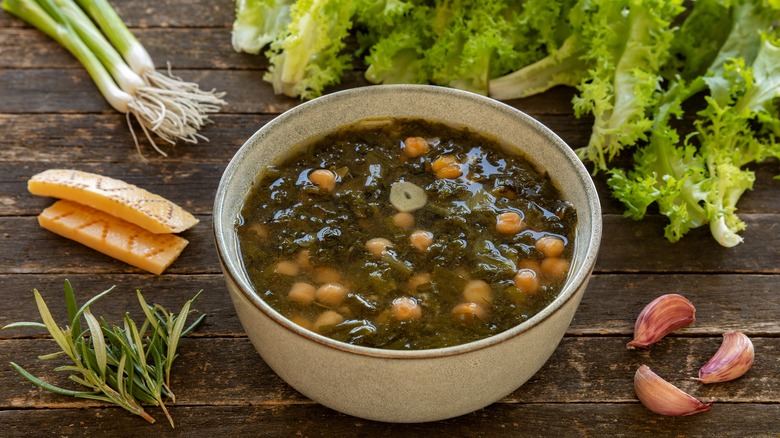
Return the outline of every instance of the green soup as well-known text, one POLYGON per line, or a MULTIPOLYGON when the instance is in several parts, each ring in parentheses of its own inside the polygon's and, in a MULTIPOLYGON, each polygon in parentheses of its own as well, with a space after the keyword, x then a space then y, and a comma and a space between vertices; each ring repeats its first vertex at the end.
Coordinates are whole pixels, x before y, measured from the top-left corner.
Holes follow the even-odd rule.
POLYGON ((340 341, 363 346, 392 349, 430 349, 466 343, 500 333, 530 318, 556 298, 567 278, 573 249, 577 214, 544 173, 536 170, 524 157, 507 152, 498 142, 470 130, 417 119, 361 121, 301 147, 298 153, 261 174, 247 198, 236 230, 245 268, 258 294, 282 315, 311 330, 340 341))

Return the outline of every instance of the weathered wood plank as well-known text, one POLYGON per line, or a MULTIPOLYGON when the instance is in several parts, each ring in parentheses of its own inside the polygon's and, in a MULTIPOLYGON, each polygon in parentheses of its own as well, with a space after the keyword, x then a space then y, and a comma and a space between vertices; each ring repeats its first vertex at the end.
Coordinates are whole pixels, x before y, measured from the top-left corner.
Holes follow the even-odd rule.
MULTIPOLYGON (((114 110, 104 101, 84 69, 4 69, 0 70, 0 94, 4 96, 0 103, 0 113, 109 113, 114 110)), ((225 99, 228 103, 223 112, 228 113, 250 113, 273 114, 283 112, 299 103, 298 99, 275 95, 271 86, 262 79, 264 72, 260 70, 201 70, 181 69, 174 65, 173 73, 189 81, 197 82, 202 89, 214 89, 227 92, 225 99)), ((572 114, 571 98, 574 89, 563 87, 557 87, 545 93, 521 100, 509 101, 511 105, 534 114, 572 114)), ((340 84, 325 90, 330 92, 371 85, 364 79, 362 71, 348 71, 340 84)))
MULTIPOLYGON (((0 161, 25 162, 58 162, 66 156, 69 162, 121 162, 143 163, 137 152, 123 114, 0 114, 0 122, 4 135, 0 137, 0 161)), ((158 144, 169 156, 163 157, 154 152, 145 137, 140 139, 142 153, 147 160, 154 162, 165 162, 169 161, 201 163, 206 162, 227 162, 235 151, 258 129, 276 116, 272 115, 240 114, 216 114, 211 117, 213 123, 208 125, 200 132, 211 140, 194 144, 181 143, 173 147, 162 143, 158 144)), ((583 133, 583 127, 578 121, 562 115, 532 114, 573 146, 587 140, 583 133)), ((765 178, 760 174, 758 184, 765 178)), ((771 179, 767 166, 767 177, 771 179)))
MULTIPOLYGON (((54 275, 65 273, 139 273, 143 271, 109 257, 82 245, 45 230, 39 226, 35 217, 23 218, 0 218, 0 232, 3 238, 3 250, 0 256, 0 273, 46 273, 54 275)), ((171 274, 189 274, 216 273, 220 271, 213 242, 210 216, 198 216, 201 222, 196 227, 179 234, 190 242, 181 255, 165 272, 171 274)))
POLYGON ((747 229, 740 234, 746 242, 731 248, 721 247, 710 234, 709 227, 701 227, 691 231, 677 243, 670 243, 663 236, 663 229, 669 221, 664 216, 649 216, 638 222, 630 219, 608 215, 604 217, 604 226, 602 244, 595 270, 602 272, 627 271, 632 272, 718 272, 722 273, 735 272, 746 273, 751 272, 780 273, 780 267, 777 262, 780 258, 780 242, 774 230, 778 227, 778 215, 752 214, 745 214, 740 217, 745 221, 747 229))
MULTIPOLYGON (((679 293, 687 297, 697 308, 696 322, 675 332, 679 336, 718 336, 726 330, 739 330, 751 336, 780 336, 780 294, 776 293, 778 279, 776 275, 696 275, 607 274, 593 276, 579 308, 567 332, 570 336, 632 336, 635 319, 644 306, 658 296, 665 293, 679 293)), ((148 301, 158 302, 170 310, 176 310, 197 291, 203 290, 194 307, 209 316, 194 336, 211 337, 217 336, 240 337, 245 335, 231 304, 222 274, 176 275, 168 274, 160 276, 140 274, 80 274, 68 272, 51 274, 0 275, 0 286, 6 303, 14 303, 0 311, 0 327, 13 322, 36 319, 38 314, 31 291, 37 288, 49 304, 56 319, 64 322, 66 315, 62 302, 62 282, 68 278, 76 289, 77 295, 82 301, 114 285, 116 289, 110 297, 93 305, 93 313, 105 316, 108 321, 119 321, 126 310, 136 317, 140 317, 134 291, 140 289, 148 301)), ((0 331, 0 339, 34 336, 31 332, 20 330, 0 331)))
POLYGON ((717 336, 728 330, 740 330, 752 336, 757 335, 776 336, 780 334, 780 297, 777 293, 778 275, 685 274, 681 275, 647 274, 624 275, 600 274, 593 276, 567 333, 573 335, 632 335, 636 318, 644 306, 658 296, 668 293, 678 293, 688 298, 696 308, 696 322, 675 332, 676 334, 697 335, 707 334, 717 336))
MULTIPOLYGON (((42 165, 61 165, 65 160, 69 163, 93 162, 112 163, 133 163, 144 169, 148 163, 227 163, 234 153, 252 134, 275 116, 271 115, 234 115, 216 114, 211 117, 213 123, 206 126, 200 132, 210 139, 196 144, 182 143, 172 146, 158 141, 158 146, 167 153, 168 157, 160 156, 143 136, 139 139, 142 156, 136 148, 123 114, 0 114, 0 122, 4 135, 0 136, 0 162, 25 163, 38 163, 42 165)), ((141 134, 140 129, 135 125, 137 134, 141 134)))
MULTIPOLYGON (((0 92, 5 96, 0 102, 0 113, 113 113, 114 111, 103 98, 84 69, 2 69, 0 73, 0 92)), ((291 98, 275 96, 271 87, 262 81, 262 71, 239 70, 183 70, 177 69, 172 72, 186 80, 198 83, 202 89, 215 89, 227 92, 225 98, 228 102, 224 112, 278 113, 295 105, 297 101, 291 98)))
MULTIPOLYGON (((111 3, 126 25, 131 28, 161 27, 166 28, 191 27, 231 27, 234 19, 234 2, 230 0, 215 0, 207 2, 193 2, 189 0, 172 0, 161 2, 154 0, 144 0, 131 2, 113 1, 111 3)), ((21 20, 4 11, 0 11, 0 28, 7 27, 21 27, 26 26, 21 20)), ((179 40, 172 39, 171 44, 182 44, 179 40)))
POLYGON ((498 404, 468 415, 439 422, 412 424, 393 424, 368 421, 346 416, 317 405, 226 407, 171 407, 172 415, 177 423, 174 430, 161 418, 152 426, 140 419, 127 419, 128 414, 120 409, 13 410, 0 412, 0 425, 9 438, 30 437, 30 424, 36 424, 40 436, 110 436, 147 437, 151 434, 173 437, 214 436, 296 436, 303 437, 368 436, 377 438, 446 436, 507 438, 521 436, 530 438, 555 436, 610 437, 624 438, 644 436, 706 438, 716 436, 725 438, 776 437, 780 428, 776 421, 780 408, 776 405, 721 404, 709 412, 688 417, 663 417, 650 414, 639 404, 599 404, 574 403, 570 404, 498 404))
POLYGON ((52 198, 31 195, 27 189, 27 182, 32 176, 49 168, 71 168, 113 177, 138 186, 171 200, 194 214, 211 214, 214 200, 219 181, 228 161, 220 163, 202 163, 196 166, 176 160, 151 162, 131 165, 101 162, 95 163, 81 163, 75 167, 71 161, 67 161, 44 163, 0 163, 0 199, 5 199, 0 208, 0 215, 37 215, 44 208, 52 204, 52 198))
MULTIPOLYGON (((265 69, 268 65, 266 56, 234 52, 231 43, 231 30, 227 28, 188 28, 180 29, 155 28, 151 29, 138 29, 133 33, 149 52, 158 69, 166 69, 166 63, 170 62, 172 67, 180 69, 265 69)), ((36 29, 30 28, 0 28, 0 68, 19 68, 23 69, 46 68, 78 69, 82 68, 76 59, 65 49, 36 29)))
MULTIPOLYGON (((717 403, 765 403, 780 404, 780 384, 773 373, 780 364, 780 338, 753 338, 757 359, 751 370, 739 379, 719 384, 704 385, 692 379, 720 346, 720 337, 694 338, 666 338, 647 351, 632 351, 625 348, 628 337, 565 337, 551 358, 531 380, 501 400, 500 403, 631 403, 636 401, 632 378, 640 365, 647 364, 660 376, 703 401, 717 403)), ((172 372, 171 386, 177 397, 177 404, 188 406, 218 406, 285 405, 311 402, 282 380, 265 364, 247 338, 185 338, 180 345, 179 356, 172 372)), ((77 399, 43 391, 23 379, 9 367, 0 367, 0 385, 6 389, 0 396, 0 408, 33 408, 105 406, 102 402, 77 399)), ((0 363, 16 362, 34 375, 63 387, 76 388, 67 378, 67 373, 54 371, 55 366, 66 364, 65 360, 40 361, 36 356, 56 351, 57 347, 52 340, 0 340, 0 363)))

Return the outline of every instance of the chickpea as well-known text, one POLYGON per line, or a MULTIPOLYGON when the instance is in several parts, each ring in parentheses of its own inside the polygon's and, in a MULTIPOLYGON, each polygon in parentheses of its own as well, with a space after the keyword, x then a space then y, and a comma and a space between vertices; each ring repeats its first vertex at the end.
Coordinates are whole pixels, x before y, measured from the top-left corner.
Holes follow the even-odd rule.
POLYGON ((299 304, 307 305, 312 303, 315 299, 316 290, 315 286, 308 283, 302 282, 295 282, 288 293, 288 299, 299 304))
POLYGON ((336 283, 326 283, 318 288, 315 293, 317 301, 331 307, 335 307, 342 303, 348 292, 346 288, 340 284, 336 283))
POLYGON ((470 277, 470 272, 463 266, 457 266, 459 267, 455 268, 453 272, 458 276, 463 279, 468 280, 470 277))
POLYGON ((541 263, 541 272, 547 277, 557 280, 563 279, 568 272, 570 264, 568 260, 562 258, 554 257, 552 258, 545 258, 541 263))
POLYGON ((393 300, 391 310, 392 317, 398 321, 402 322, 415 320, 419 320, 422 315, 422 309, 416 299, 408 297, 400 297, 393 300))
POLYGON ((312 323, 309 319, 302 315, 295 315, 290 318, 291 321, 296 324, 306 329, 310 330, 314 327, 312 323))
POLYGON ((249 228, 254 232, 255 232, 258 237, 265 238, 269 236, 270 234, 267 228, 263 225, 258 223, 253 223, 249 228))
POLYGON ((529 269, 533 271, 538 275, 541 271, 540 265, 538 261, 533 259, 522 259, 517 264, 518 269, 529 269))
POLYGON ((505 212, 497 215, 496 229, 498 233, 509 235, 517 234, 525 228, 525 225, 520 215, 515 212, 505 212))
POLYGON ((429 152, 430 148, 428 142, 424 138, 420 137, 409 137, 404 141, 403 150, 404 155, 410 158, 415 158, 424 155, 429 152))
POLYGON ((388 310, 383 310, 374 318, 374 322, 377 324, 383 324, 387 322, 390 316, 390 311, 388 310))
POLYGON ((424 251, 428 249, 433 242, 434 235, 430 231, 418 230, 413 232, 410 236, 410 241, 412 246, 416 249, 420 251, 424 251))
POLYGON ((300 266, 294 261, 286 260, 278 263, 273 271, 278 274, 290 276, 297 276, 300 272, 300 266))
POLYGON ((372 238, 365 243, 366 249, 375 256, 379 256, 386 251, 388 247, 392 247, 392 243, 390 240, 383 238, 372 238))
POLYGON ((443 155, 434 160, 431 165, 433 172, 435 173, 442 169, 451 165, 457 165, 458 163, 457 159, 453 156, 449 155, 443 155))
POLYGON ((336 186, 337 175, 333 171, 326 169, 318 169, 309 173, 308 177, 311 182, 319 187, 322 191, 329 192, 333 191, 336 186))
POLYGON ((459 304, 452 309, 452 315, 455 320, 462 323, 466 323, 476 320, 474 319, 484 320, 487 316, 487 312, 483 307, 476 303, 470 302, 459 304))
POLYGON ((393 223, 400 228, 406 230, 410 229, 414 226, 415 222, 415 218, 411 213, 405 212, 397 212, 393 217, 393 223))
POLYGON ((313 279, 316 283, 320 284, 327 283, 337 283, 341 282, 341 275, 336 269, 329 267, 322 266, 314 268, 313 279))
POLYGON ((528 295, 532 295, 539 291, 539 281, 537 273, 534 270, 525 268, 518 271, 514 278, 514 282, 517 289, 523 293, 528 295))
POLYGON ((336 325, 344 321, 344 317, 337 312, 332 310, 326 310, 318 316, 313 325, 313 330, 317 332, 321 332, 324 327, 336 325))
POLYGON ((565 247, 565 243, 561 238, 552 236, 545 236, 537 240, 535 244, 536 249, 540 251, 544 256, 550 258, 555 257, 559 257, 563 252, 565 247))
POLYGON ((306 271, 311 270, 312 266, 310 260, 310 251, 307 249, 303 249, 297 254, 296 261, 300 268, 306 271))
POLYGON ((455 157, 446 155, 438 158, 432 163, 432 169, 438 179, 454 179, 460 177, 463 173, 461 168, 455 157))
POLYGON ((482 280, 470 280, 465 286, 463 292, 463 296, 466 301, 483 305, 488 305, 492 303, 493 299, 493 292, 491 286, 486 282, 482 280))
POLYGON ((410 277, 408 281, 407 286, 410 291, 415 292, 420 285, 431 283, 431 275, 428 273, 419 273, 410 277))
POLYGON ((444 168, 437 172, 436 173, 436 177, 440 179, 454 179, 460 177, 462 174, 462 170, 459 165, 452 165, 444 168))

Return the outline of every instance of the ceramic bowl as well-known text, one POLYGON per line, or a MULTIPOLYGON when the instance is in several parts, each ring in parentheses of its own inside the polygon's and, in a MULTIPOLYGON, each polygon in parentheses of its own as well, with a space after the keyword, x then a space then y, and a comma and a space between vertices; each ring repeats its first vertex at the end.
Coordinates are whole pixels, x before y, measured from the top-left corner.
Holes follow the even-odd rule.
POLYGON ((225 170, 216 194, 213 222, 216 245, 229 292, 244 329, 265 362, 284 380, 306 397, 341 412, 366 419, 393 422, 422 422, 451 418, 483 408, 516 390, 539 370, 557 347, 572 319, 583 295, 597 256, 601 234, 601 212, 597 194, 588 172, 568 146, 555 134, 531 117, 498 101, 467 92, 432 86, 388 85, 358 88, 331 94, 302 104, 277 117, 253 134, 233 157, 225 170), (509 330, 485 339, 457 346, 429 350, 401 351, 361 347, 339 342, 302 328, 275 311, 256 294, 243 267, 235 232, 237 222, 244 200, 258 176, 269 165, 283 159, 290 148, 356 121, 382 117, 423 118, 459 126, 467 126, 515 147, 540 168, 546 169, 566 199, 572 202, 578 213, 575 249, 569 278, 556 300, 529 320, 509 330))

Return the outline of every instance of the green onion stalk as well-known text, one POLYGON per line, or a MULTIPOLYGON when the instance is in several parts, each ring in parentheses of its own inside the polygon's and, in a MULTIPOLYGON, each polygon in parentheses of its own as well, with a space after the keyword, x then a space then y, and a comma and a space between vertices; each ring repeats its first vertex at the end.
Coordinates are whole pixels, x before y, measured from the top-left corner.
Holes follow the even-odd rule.
POLYGON ((209 114, 217 112, 225 103, 222 92, 201 90, 196 83, 184 81, 172 74, 168 65, 168 75, 156 71, 152 58, 127 27, 116 12, 106 0, 78 0, 78 4, 73 0, 3 0, 2 5, 4 9, 42 31, 72 53, 85 68, 109 104, 119 112, 125 114, 135 143, 140 153, 140 147, 131 122, 131 116, 137 120, 147 138, 155 150, 165 157, 165 152, 156 145, 151 133, 171 144, 181 141, 192 143, 208 139, 198 132, 209 120, 209 114))

